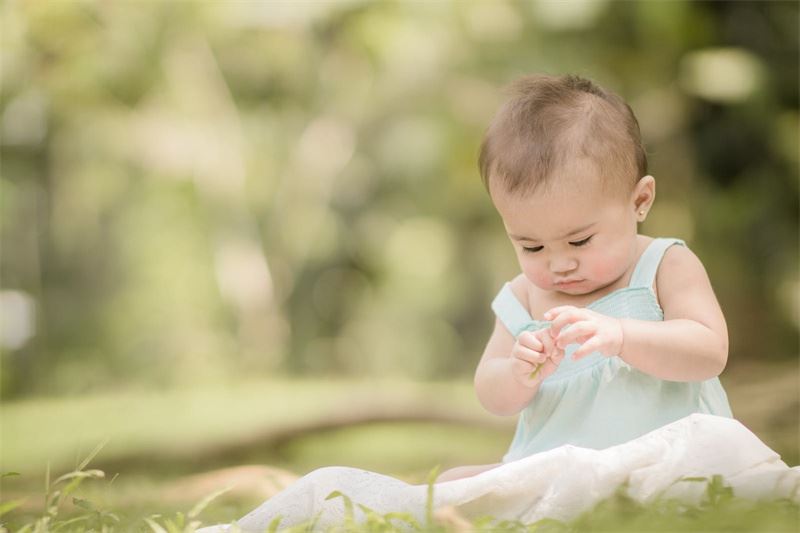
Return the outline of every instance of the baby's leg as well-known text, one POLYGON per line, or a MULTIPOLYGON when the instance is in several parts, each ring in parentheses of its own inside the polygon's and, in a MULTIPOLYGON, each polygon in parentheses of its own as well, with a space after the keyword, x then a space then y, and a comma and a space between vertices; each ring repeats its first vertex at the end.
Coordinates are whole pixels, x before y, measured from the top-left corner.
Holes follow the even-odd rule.
POLYGON ((455 467, 444 472, 436 478, 436 483, 470 477, 503 465, 503 463, 493 463, 495 464, 479 465, 471 465, 455 467))
MULTIPOLYGON (((340 466, 318 468, 303 476, 236 521, 241 530, 248 533, 265 531, 276 518, 281 517, 279 524, 280 529, 299 525, 314 518, 318 518, 314 530, 322 530, 341 524, 345 515, 345 507, 340 498, 326 499, 335 489, 348 496, 354 503, 361 503, 382 515, 393 511, 410 513, 418 522, 424 520, 427 497, 427 484, 411 485, 399 479, 366 470, 340 466)), ((197 533, 223 533, 231 530, 226 524, 199 529, 197 533)), ((366 515, 356 507, 355 518, 360 522, 366 515)))
MULTIPOLYGON (((280 529, 301 524, 319 514, 315 529, 331 527, 344 521, 345 506, 339 498, 327 500, 327 496, 336 490, 345 494, 355 502, 363 504, 382 515, 391 511, 408 512, 418 521, 424 520, 428 488, 426 483, 411 485, 399 479, 366 470, 340 466, 318 468, 303 476, 235 522, 243 532, 263 532, 280 515, 280 529)), ((435 482, 446 481, 473 476, 503 464, 502 463, 456 467, 441 474, 435 482)), ((230 531, 228 525, 221 524, 199 529, 197 533, 224 533, 230 531)), ((357 509, 358 520, 364 519, 363 513, 357 509)))

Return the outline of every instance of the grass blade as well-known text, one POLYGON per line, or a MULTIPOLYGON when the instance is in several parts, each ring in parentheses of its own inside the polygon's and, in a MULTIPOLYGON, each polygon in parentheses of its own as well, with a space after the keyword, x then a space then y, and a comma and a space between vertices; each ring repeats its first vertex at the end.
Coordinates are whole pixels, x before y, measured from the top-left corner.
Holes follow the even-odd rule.
POLYGON ((282 515, 278 515, 272 520, 268 526, 267 531, 269 533, 276 533, 278 530, 279 525, 282 520, 282 515))
POLYGON ((165 529, 160 525, 151 519, 149 518, 144 518, 144 521, 150 526, 154 533, 168 533, 166 529, 165 529))
POLYGON ((435 481, 438 476, 441 465, 438 464, 429 472, 427 482, 428 487, 427 491, 426 514, 427 528, 433 528, 434 526, 433 501, 434 489, 433 489, 435 481))
POLYGON ((190 518, 196 518, 203 509, 214 499, 233 488, 232 486, 228 486, 209 495, 204 498, 199 502, 189 511, 188 516, 190 518))
POLYGON ((348 531, 353 529, 355 526, 354 511, 353 502, 348 496, 337 490, 335 490, 328 495, 325 499, 328 500, 333 499, 337 497, 341 497, 344 503, 345 511, 345 527, 348 531))
POLYGON ((91 518, 91 515, 86 514, 55 524, 51 531, 54 532, 58 531, 61 528, 71 524, 91 518))
POLYGON ((76 471, 65 474, 59 477, 52 485, 56 485, 63 481, 73 478, 81 479, 88 478, 103 478, 106 474, 101 470, 89 470, 87 471, 76 471))
POLYGON ((46 465, 45 482, 45 490, 44 499, 45 508, 46 510, 49 504, 50 494, 50 463, 48 460, 46 465))
POLYGON ((84 460, 76 470, 82 471, 88 464, 105 445, 109 442, 109 437, 104 440, 95 447, 95 448, 84 460))

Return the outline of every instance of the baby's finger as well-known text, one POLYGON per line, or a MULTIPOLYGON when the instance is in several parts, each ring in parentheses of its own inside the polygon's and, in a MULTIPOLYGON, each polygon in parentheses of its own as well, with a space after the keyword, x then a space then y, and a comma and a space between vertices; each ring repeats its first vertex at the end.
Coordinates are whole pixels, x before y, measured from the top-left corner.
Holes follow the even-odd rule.
POLYGON ((544 353, 526 348, 525 346, 519 345, 512 350, 512 356, 516 358, 533 364, 537 364, 543 361, 546 357, 544 353))
POLYGON ((584 343, 577 349, 572 353, 572 359, 576 361, 583 357, 590 354, 599 348, 602 342, 598 337, 591 337, 588 341, 584 343))
POLYGON ((519 343, 532 350, 537 351, 542 351, 543 347, 542 343, 534 332, 528 331, 523 331, 518 338, 519 343))
POLYGON ((520 373, 529 373, 535 370, 537 365, 531 363, 520 359, 515 359, 512 364, 513 364, 514 370, 520 373))
POLYGON ((570 344, 575 343, 581 343, 594 335, 597 330, 596 324, 590 321, 582 320, 569 325, 571 326, 561 331, 555 339, 555 344, 560 348, 564 348, 570 344))
POLYGON ((549 355, 553 353, 557 349, 554 340, 551 336, 549 332, 545 332, 541 337, 541 339, 543 346, 542 352, 549 355))
POLYGON ((512 367, 512 373, 517 376, 527 378, 535 371, 535 366, 525 361, 515 360, 512 367))
POLYGON ((590 318, 584 309, 572 307, 560 313, 552 322, 550 328, 550 333, 556 338, 563 328, 568 327, 573 323, 590 318))
POLYGON ((560 306, 554 307, 545 312, 543 316, 547 320, 553 320, 562 313, 569 310, 576 309, 576 306, 564 305, 560 306))

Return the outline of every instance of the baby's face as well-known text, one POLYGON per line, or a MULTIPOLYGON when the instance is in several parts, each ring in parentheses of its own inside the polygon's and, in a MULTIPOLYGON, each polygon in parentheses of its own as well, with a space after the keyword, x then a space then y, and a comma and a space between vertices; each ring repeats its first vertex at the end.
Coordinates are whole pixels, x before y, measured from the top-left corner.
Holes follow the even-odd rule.
POLYGON ((500 191, 492 193, 492 198, 502 218, 507 232, 515 249, 522 271, 530 281, 543 290, 573 295, 587 295, 612 284, 624 276, 635 260, 637 247, 637 222, 634 204, 603 193, 597 180, 578 179, 567 181, 573 185, 546 192, 539 191, 526 198, 515 197, 500 191))

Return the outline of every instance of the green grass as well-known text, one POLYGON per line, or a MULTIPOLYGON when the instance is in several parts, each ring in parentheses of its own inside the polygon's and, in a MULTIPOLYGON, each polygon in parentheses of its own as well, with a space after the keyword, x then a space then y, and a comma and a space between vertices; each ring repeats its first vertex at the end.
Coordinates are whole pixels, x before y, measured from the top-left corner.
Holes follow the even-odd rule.
MULTIPOLYGON (((351 499, 346 493, 333 490, 326 499, 340 499, 346 512, 342 524, 326 529, 330 532, 361 531, 373 533, 412 531, 439 533, 462 531, 553 532, 683 532, 695 531, 754 532, 796 532, 800 523, 800 504, 787 499, 757 502, 736 498, 721 476, 706 478, 683 478, 687 481, 705 483, 706 489, 700 505, 691 506, 674 499, 659 498, 643 505, 628 497, 626 484, 619 485, 613 495, 568 523, 548 518, 527 524, 518 521, 497 519, 488 515, 470 518, 459 515, 457 511, 436 509, 432 505, 438 466, 427 477, 428 495, 425 520, 422 524, 406 513, 393 512, 382 515, 351 499), (364 512, 367 518, 361 522, 356 521, 355 508, 364 512)), ((151 531, 157 533, 190 533, 204 525, 232 522, 231 518, 223 518, 213 504, 228 489, 223 489, 209 494, 187 509, 140 513, 101 507, 84 496, 80 490, 85 483, 103 481, 106 475, 100 470, 85 468, 103 445, 99 445, 74 471, 51 480, 49 469, 44 482, 43 509, 39 514, 19 513, 23 501, 15 500, 0 503, 0 518, 4 521, 0 531, 14 531, 22 533, 39 533, 85 531, 151 531)), ((305 524, 282 529, 278 518, 270 524, 266 531, 300 532, 314 529, 316 518, 312 516, 305 524)), ((13 477, 15 473, 2 473, 3 478, 13 477)), ((112 479, 104 489, 111 490, 112 479)))

